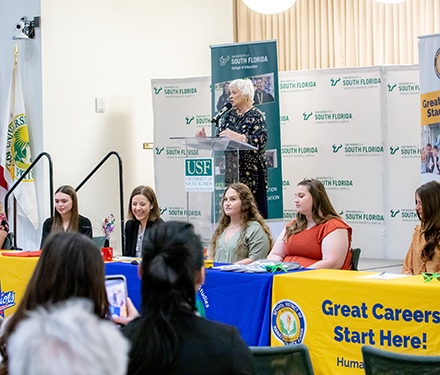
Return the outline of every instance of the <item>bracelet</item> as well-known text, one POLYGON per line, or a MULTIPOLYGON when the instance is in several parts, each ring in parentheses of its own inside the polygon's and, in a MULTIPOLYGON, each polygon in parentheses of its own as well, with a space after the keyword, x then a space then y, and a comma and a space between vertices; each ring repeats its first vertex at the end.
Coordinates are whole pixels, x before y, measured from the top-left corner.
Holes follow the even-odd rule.
POLYGON ((242 142, 247 142, 247 138, 246 135, 243 135, 243 139, 242 142))

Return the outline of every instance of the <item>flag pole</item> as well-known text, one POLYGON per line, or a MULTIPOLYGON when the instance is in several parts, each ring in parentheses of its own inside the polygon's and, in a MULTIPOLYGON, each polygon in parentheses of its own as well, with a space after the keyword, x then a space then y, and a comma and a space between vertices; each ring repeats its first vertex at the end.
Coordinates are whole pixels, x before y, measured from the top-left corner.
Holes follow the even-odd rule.
MULTIPOLYGON (((16 86, 17 66, 17 61, 18 51, 17 44, 15 45, 14 54, 14 74, 13 81, 14 79, 13 86, 13 107, 12 119, 16 118, 15 117, 15 90, 16 86)), ((14 214, 14 221, 13 225, 14 229, 14 235, 13 240, 14 244, 13 244, 15 249, 17 249, 17 201, 14 193, 14 200, 13 198, 14 206, 14 210, 13 208, 14 214)), ((15 170, 14 163, 15 161, 13 157, 11 160, 11 168, 10 172, 13 179, 15 178, 15 170)), ((11 149, 13 155, 13 150, 14 146, 12 145, 11 144, 11 149)))

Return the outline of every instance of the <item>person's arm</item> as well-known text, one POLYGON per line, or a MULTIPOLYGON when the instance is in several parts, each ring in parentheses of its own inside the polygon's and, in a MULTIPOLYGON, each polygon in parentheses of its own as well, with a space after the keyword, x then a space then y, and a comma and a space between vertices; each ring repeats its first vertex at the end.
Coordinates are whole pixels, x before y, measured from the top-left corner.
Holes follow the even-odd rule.
POLYGON ((252 126, 249 130, 249 133, 247 137, 247 143, 251 144, 253 146, 258 147, 256 146, 261 147, 265 146, 268 138, 266 125, 262 114, 258 111, 260 115, 256 119, 252 126))
POLYGON ((285 250, 284 245, 285 247, 285 243, 284 239, 286 231, 284 227, 284 229, 278 237, 274 244, 273 248, 267 257, 268 260, 270 260, 282 262, 286 256, 285 250))
POLYGON ((257 225, 252 222, 252 228, 248 228, 246 235, 246 242, 248 249, 248 258, 239 261, 235 264, 248 264, 259 259, 265 259, 269 251, 269 240, 261 225, 257 225))
POLYGON ((408 274, 413 275, 414 273, 414 268, 413 264, 414 256, 414 251, 415 243, 416 239, 419 235, 418 231, 416 230, 413 235, 411 244, 405 258, 404 263, 402 269, 402 274, 408 274))
POLYGON ((92 239, 93 239, 92 225, 90 220, 88 218, 80 216, 79 221, 79 231, 80 233, 85 235, 92 239))
POLYGON ((343 265, 346 258, 349 246, 349 238, 348 229, 338 228, 328 234, 324 238, 321 243, 321 247, 323 259, 313 264, 307 268, 320 269, 340 269, 343 265))
POLYGON ((50 234, 52 227, 52 220, 51 218, 47 218, 43 225, 42 232, 42 237, 40 246, 40 250, 43 246, 43 244, 45 240, 50 234))

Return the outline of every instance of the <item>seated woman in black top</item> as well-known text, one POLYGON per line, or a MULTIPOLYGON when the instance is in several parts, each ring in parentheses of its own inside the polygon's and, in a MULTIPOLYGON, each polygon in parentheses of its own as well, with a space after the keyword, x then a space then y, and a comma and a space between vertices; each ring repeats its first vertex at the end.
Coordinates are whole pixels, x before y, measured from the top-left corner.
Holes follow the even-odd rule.
POLYGON ((142 242, 145 232, 152 227, 164 221, 160 217, 160 210, 155 193, 151 187, 142 185, 135 188, 132 192, 130 197, 128 215, 129 220, 126 222, 125 229, 125 249, 124 256, 135 257, 142 258, 142 242))
POLYGON ((195 298, 196 291, 204 281, 205 272, 203 257, 203 248, 200 238, 194 233, 192 224, 182 222, 170 221, 157 226, 147 232, 143 241, 143 262, 138 266, 141 279, 141 316, 133 320, 121 330, 131 343, 127 375, 144 374, 203 375, 207 374, 216 375, 255 374, 254 366, 249 348, 241 337, 236 327, 208 320, 196 315, 195 298))
POLYGON ((78 201, 75 189, 68 185, 63 185, 56 190, 55 197, 55 211, 52 217, 47 219, 46 220, 43 225, 42 238, 40 247, 42 247, 45 240, 50 234, 54 233, 70 231, 75 231, 92 238, 93 236, 91 223, 89 219, 78 214, 78 201))

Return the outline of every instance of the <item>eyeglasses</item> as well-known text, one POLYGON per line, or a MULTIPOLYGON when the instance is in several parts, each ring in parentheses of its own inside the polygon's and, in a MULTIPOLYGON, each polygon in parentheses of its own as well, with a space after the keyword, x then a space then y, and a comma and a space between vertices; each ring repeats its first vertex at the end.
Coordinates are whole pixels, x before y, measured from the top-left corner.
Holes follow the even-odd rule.
POLYGON ((284 267, 286 266, 281 263, 273 265, 265 265, 266 272, 277 273, 275 272, 280 272, 282 271, 287 272, 286 268, 284 267))
POLYGON ((434 279, 438 279, 436 280, 440 281, 440 273, 434 273, 424 272, 426 273, 422 273, 422 275, 424 279, 424 283, 428 282, 432 282, 434 279))

